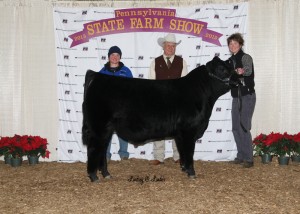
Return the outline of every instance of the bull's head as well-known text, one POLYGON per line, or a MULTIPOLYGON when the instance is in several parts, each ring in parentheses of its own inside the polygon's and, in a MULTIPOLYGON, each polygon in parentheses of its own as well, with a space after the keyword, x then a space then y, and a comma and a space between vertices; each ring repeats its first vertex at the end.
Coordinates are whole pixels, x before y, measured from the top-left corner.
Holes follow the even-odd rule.
POLYGON ((221 60, 219 57, 214 57, 213 60, 209 61, 206 65, 206 67, 210 76, 226 84, 227 85, 233 86, 237 86, 241 84, 238 80, 239 79, 234 79, 234 68, 226 61, 221 60))

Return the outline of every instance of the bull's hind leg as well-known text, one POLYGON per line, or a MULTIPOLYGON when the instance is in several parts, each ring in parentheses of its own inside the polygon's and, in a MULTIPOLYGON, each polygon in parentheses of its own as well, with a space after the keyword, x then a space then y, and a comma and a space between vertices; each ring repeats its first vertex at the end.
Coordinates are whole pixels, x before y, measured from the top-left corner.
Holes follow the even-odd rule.
POLYGON ((96 140, 92 140, 91 138, 90 143, 87 148, 87 154, 88 158, 87 165, 87 170, 88 176, 92 182, 95 182, 99 180, 98 176, 97 175, 98 164, 100 160, 100 156, 99 154, 100 148, 99 144, 97 144, 96 140))
POLYGON ((109 172, 108 173, 107 164, 107 157, 106 157, 108 146, 111 140, 111 136, 110 139, 105 140, 104 143, 104 149, 101 150, 100 159, 98 168, 101 173, 103 177, 108 179, 112 177, 111 176, 109 172))
POLYGON ((100 170, 103 177, 109 177, 110 175, 107 169, 106 156, 106 150, 108 146, 108 140, 104 142, 100 139, 95 137, 90 137, 90 141, 87 148, 87 157, 88 155, 87 168, 88 176, 92 182, 97 182, 99 179, 97 175, 97 170, 100 170))
POLYGON ((181 138, 182 137, 177 137, 176 136, 175 141, 177 148, 180 158, 180 166, 181 170, 185 172, 186 170, 184 165, 185 161, 185 154, 183 152, 183 142, 181 138))

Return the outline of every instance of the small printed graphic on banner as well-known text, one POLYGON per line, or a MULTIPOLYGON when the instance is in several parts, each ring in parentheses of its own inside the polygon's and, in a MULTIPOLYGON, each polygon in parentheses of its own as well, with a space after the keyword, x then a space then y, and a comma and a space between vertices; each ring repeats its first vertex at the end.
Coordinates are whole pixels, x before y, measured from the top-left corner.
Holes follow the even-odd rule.
POLYGON ((66 140, 59 140, 59 142, 67 142, 78 143, 78 141, 66 140))
POLYGON ((71 67, 76 68, 78 66, 67 65, 57 64, 58 67, 71 67))
POLYGON ((195 153, 213 153, 213 151, 209 150, 195 150, 195 153))
POLYGON ((68 102, 77 102, 77 100, 71 100, 63 99, 59 99, 59 101, 68 102))
POLYGON ((75 120, 69 120, 63 119, 59 119, 59 121, 64 122, 71 122, 74 123, 72 122, 76 123, 79 121, 75 120))
POLYGON ((224 141, 220 140, 218 141, 210 140, 207 142, 213 142, 211 143, 218 142, 216 143, 227 142, 231 142, 231 140, 222 140, 224 141))
POLYGON ((201 144, 202 143, 202 139, 198 139, 197 141, 196 139, 196 144, 201 144))
POLYGON ((218 153, 222 153, 222 149, 218 149, 217 152, 218 153))

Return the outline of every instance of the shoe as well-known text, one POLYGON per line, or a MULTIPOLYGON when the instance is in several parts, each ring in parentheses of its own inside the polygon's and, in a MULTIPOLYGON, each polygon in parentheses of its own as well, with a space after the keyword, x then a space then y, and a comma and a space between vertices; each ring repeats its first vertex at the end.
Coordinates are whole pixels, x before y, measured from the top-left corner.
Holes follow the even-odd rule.
POLYGON ((130 158, 126 157, 121 157, 121 160, 128 160, 130 158))
POLYGON ((237 158, 236 158, 232 161, 230 161, 230 163, 235 164, 243 164, 243 160, 241 160, 237 158))
POLYGON ((164 163, 158 160, 151 160, 150 163, 150 165, 159 165, 164 163))
POLYGON ((254 164, 255 163, 246 161, 244 162, 243 163, 243 167, 245 168, 249 168, 254 166, 254 164))

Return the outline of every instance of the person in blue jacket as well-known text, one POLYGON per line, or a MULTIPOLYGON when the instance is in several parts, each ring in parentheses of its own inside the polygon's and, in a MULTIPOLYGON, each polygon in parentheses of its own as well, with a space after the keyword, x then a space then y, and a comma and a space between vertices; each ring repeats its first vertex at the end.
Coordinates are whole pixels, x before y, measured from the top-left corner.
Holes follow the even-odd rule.
MULTIPOLYGON (((122 56, 122 54, 121 49, 117 46, 113 46, 109 49, 108 54, 108 58, 109 60, 99 72, 103 74, 115 76, 117 76, 129 78, 133 78, 133 76, 131 70, 127 67, 120 61, 122 56)), ((120 147, 118 153, 120 156, 121 160, 126 160, 129 158, 129 154, 127 150, 128 148, 128 142, 119 137, 118 138, 120 147)), ((111 160, 111 155, 110 151, 111 147, 111 143, 110 141, 107 151, 107 160, 111 160)))

